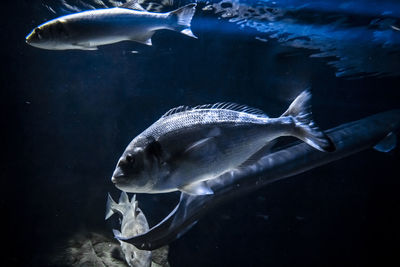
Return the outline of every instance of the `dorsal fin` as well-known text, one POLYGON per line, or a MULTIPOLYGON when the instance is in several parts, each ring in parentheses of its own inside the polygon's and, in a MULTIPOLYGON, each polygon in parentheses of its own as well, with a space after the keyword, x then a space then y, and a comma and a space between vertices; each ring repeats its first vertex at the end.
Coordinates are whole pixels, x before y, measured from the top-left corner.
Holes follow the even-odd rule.
POLYGON ((181 106, 173 108, 166 112, 162 117, 163 118, 179 113, 192 110, 214 109, 228 110, 247 113, 250 114, 262 117, 268 117, 262 110, 244 105, 228 102, 218 102, 220 103, 199 105, 194 107, 185 106, 181 106))
POLYGON ((129 198, 126 192, 122 191, 119 199, 119 203, 117 204, 124 204, 129 203, 129 198))
POLYGON ((268 117, 265 113, 265 112, 257 108, 250 107, 246 105, 239 104, 230 102, 218 102, 220 103, 200 105, 193 108, 196 109, 222 109, 235 111, 247 113, 264 117, 268 117))
POLYGON ((162 117, 162 118, 167 117, 171 115, 183 112, 188 110, 192 110, 194 108, 187 106, 182 106, 184 105, 180 106, 179 106, 171 109, 166 112, 162 117))
POLYGON ((120 6, 118 7, 124 8, 136 10, 141 11, 147 11, 140 5, 138 0, 131 0, 129 1, 128 1, 120 6))

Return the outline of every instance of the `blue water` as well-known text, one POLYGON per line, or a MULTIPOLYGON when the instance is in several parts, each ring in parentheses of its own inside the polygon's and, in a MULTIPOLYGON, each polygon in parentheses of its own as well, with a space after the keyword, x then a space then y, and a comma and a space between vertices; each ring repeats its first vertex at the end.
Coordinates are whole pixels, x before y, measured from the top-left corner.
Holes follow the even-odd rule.
MULTIPOLYGON (((400 4, 395 1, 328 1, 236 1, 222 5, 217 2, 199 3, 192 25, 197 40, 169 31, 161 31, 153 36, 153 47, 127 42, 102 47, 97 51, 47 51, 28 46, 23 39, 34 27, 55 17, 102 5, 93 1, 67 1, 71 8, 61 1, 15 1, 4 5, 7 13, 2 36, 2 88, 1 92, 3 121, 2 202, 6 250, 4 266, 52 266, 51 257, 59 253, 63 243, 76 233, 95 231, 112 238, 112 223, 103 221, 107 191, 117 198, 120 193, 109 180, 115 165, 128 142, 172 107, 230 101, 260 108, 272 117, 279 116, 302 90, 311 88, 313 95, 313 111, 315 119, 323 130, 376 113, 400 107, 400 30, 400 4)), ((191 230, 180 239, 171 244, 169 260, 171 266, 366 266, 371 264, 385 266, 385 262, 398 262, 397 252, 400 239, 398 212, 400 207, 398 169, 400 151, 397 147, 393 152, 385 154, 369 150, 277 183, 211 211, 191 230)), ((146 214, 150 225, 154 225, 173 208, 177 200, 177 194, 162 195, 138 195, 139 205, 146 214)), ((180 1, 177 6, 188 2, 180 1)))

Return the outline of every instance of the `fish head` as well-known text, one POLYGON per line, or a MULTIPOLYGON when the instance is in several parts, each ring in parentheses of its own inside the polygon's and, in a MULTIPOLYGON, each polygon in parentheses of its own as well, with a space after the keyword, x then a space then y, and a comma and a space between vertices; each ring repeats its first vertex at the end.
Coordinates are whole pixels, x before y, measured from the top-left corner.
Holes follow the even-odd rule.
POLYGON ((37 27, 30 33, 26 37, 26 43, 37 48, 48 49, 54 50, 55 49, 66 49, 65 44, 68 43, 69 35, 68 31, 66 27, 66 23, 60 19, 56 19, 51 21, 50 21, 41 25, 37 27))
POLYGON ((129 266, 148 266, 152 265, 151 262, 151 251, 141 250, 140 250, 133 245, 120 241, 121 244, 121 248, 125 257, 125 259, 129 266))
POLYGON ((134 193, 145 193, 149 192, 160 177, 161 161, 161 149, 159 144, 156 140, 140 139, 134 139, 128 146, 120 158, 114 171, 111 179, 115 186, 121 190, 134 193))

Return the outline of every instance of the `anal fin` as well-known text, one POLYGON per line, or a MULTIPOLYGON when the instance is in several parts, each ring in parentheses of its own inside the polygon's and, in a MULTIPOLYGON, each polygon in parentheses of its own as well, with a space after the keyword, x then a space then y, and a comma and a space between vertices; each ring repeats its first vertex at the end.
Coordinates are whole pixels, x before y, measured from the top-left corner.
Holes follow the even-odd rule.
POLYGON ((152 46, 152 41, 151 39, 155 32, 153 31, 151 31, 137 35, 130 40, 137 42, 150 46, 152 46))
POLYGON ((192 183, 179 188, 178 189, 183 192, 192 195, 209 195, 214 193, 210 187, 208 185, 206 181, 202 181, 200 182, 192 183))

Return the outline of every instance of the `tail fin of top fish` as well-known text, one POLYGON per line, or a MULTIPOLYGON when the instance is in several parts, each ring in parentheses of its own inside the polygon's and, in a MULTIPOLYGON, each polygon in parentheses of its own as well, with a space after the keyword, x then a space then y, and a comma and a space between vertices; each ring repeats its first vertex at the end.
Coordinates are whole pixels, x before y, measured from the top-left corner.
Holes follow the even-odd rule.
POLYGON ((331 152, 335 151, 335 146, 328 136, 316 126, 314 122, 312 117, 311 106, 311 94, 309 90, 306 90, 301 93, 291 104, 287 110, 287 111, 282 114, 282 117, 287 116, 292 116, 295 121, 296 125, 296 136, 311 146, 321 151, 326 152, 331 152))
POLYGON ((198 4, 194 3, 193 3, 186 5, 176 10, 170 12, 170 16, 173 18, 174 22, 173 28, 178 31, 188 36, 195 38, 197 38, 193 33, 191 30, 191 22, 194 15, 196 6, 198 4))
POLYGON ((119 203, 116 203, 108 193, 108 197, 106 205, 106 211, 105 220, 106 220, 112 216, 115 212, 119 213, 122 215, 125 213, 130 204, 128 195, 124 192, 122 192, 119 201, 119 203))

